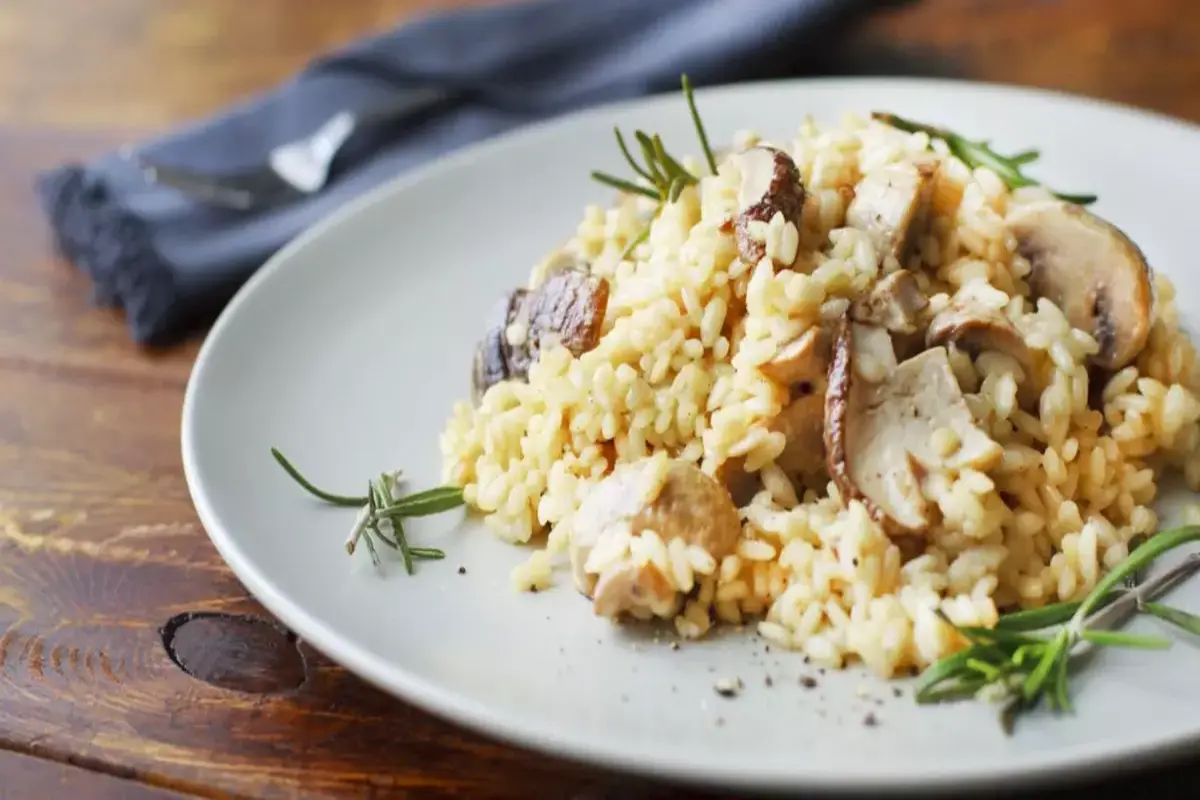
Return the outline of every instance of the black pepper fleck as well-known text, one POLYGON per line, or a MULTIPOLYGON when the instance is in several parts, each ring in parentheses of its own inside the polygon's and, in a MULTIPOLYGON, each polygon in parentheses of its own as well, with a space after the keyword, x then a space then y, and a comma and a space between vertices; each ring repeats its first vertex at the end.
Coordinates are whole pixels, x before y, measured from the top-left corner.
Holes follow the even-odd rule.
POLYGON ((774 686, 774 681, 770 675, 766 675, 764 680, 765 686, 770 687, 774 686))
POLYGON ((457 571, 459 575, 465 575, 467 572, 465 566, 459 566, 457 571))
POLYGON ((803 658, 803 662, 806 666, 807 665, 811 663, 811 659, 809 656, 805 655, 803 658))
POLYGON ((539 590, 537 586, 533 586, 531 587, 530 588, 530 592, 533 594, 537 594, 539 590))
POLYGON ((804 676, 799 679, 800 685, 807 689, 814 689, 818 684, 817 680, 809 676, 804 676))
POLYGON ((673 642, 671 645, 671 650, 674 651, 678 651, 682 648, 678 642, 673 642))
POLYGON ((897 687, 893 687, 893 696, 900 699, 903 695, 903 690, 897 687))
POLYGON ((874 713, 868 713, 864 719, 863 724, 867 727, 874 727, 878 725, 879 721, 874 713))
POLYGON ((764 649, 766 653, 770 653, 771 652, 770 647, 769 645, 764 645, 764 649))
POLYGON ((855 568, 859 566, 859 560, 857 557, 853 557, 855 558, 852 558, 852 564, 855 568))
POLYGON ((823 668, 818 668, 818 673, 823 676, 826 674, 826 669, 822 667, 823 668))

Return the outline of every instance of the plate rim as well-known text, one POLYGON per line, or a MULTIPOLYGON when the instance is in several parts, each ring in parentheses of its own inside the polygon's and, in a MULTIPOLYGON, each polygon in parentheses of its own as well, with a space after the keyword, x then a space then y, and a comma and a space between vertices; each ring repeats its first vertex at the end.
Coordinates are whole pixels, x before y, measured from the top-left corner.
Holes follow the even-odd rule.
MULTIPOLYGON (((619 746, 597 749, 576 741, 551 740, 517 717, 510 718, 370 653, 318 619, 284 593, 240 551, 235 537, 220 524, 215 506, 201 482, 194 444, 195 405, 208 365, 239 309, 298 253, 364 211, 423 182, 509 147, 515 142, 552 133, 555 128, 655 104, 678 92, 671 90, 632 99, 607 102, 527 124, 480 141, 406 171, 337 207, 282 246, 239 288, 214 321, 199 348, 188 379, 181 410, 180 446, 185 481, 199 520, 218 554, 250 594, 292 631, 332 661, 391 696, 478 735, 531 752, 540 752, 584 766, 668 780, 686 785, 701 785, 770 792, 801 789, 837 794, 869 792, 892 794, 920 791, 938 793, 1000 784, 1013 788, 1047 785, 1083 775, 1095 779, 1135 767, 1150 768, 1182 757, 1188 748, 1200 742, 1200 725, 1191 733, 1162 735, 1131 747, 1092 745, 1055 750, 1052 756, 1010 765, 956 769, 953 764, 919 773, 877 773, 836 776, 828 773, 763 773, 632 752, 619 746)), ((952 78, 893 76, 823 76, 756 81, 707 86, 695 90, 698 100, 765 89, 804 91, 805 87, 889 84, 897 88, 945 88, 1045 100, 1131 116, 1200 136, 1200 124, 1132 104, 1072 93, 1064 90, 952 78)))

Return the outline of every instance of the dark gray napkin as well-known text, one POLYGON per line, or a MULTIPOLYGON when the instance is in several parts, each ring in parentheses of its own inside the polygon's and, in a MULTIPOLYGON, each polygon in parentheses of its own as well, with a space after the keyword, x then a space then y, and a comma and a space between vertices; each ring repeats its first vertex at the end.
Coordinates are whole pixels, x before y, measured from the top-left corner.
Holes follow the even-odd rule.
POLYGON ((143 345, 171 345, 211 321, 231 296, 274 251, 335 207, 412 167, 460 147, 520 125, 590 105, 678 88, 680 75, 686 71, 697 85, 795 74, 831 28, 872 0, 533 0, 428 17, 314 60, 299 76, 239 107, 137 147, 152 161, 183 168, 230 173, 264 163, 270 148, 308 134, 338 110, 368 111, 418 87, 446 91, 447 102, 420 117, 352 141, 340 155, 331 184, 319 194, 282 207, 244 213, 208 207, 167 188, 147 185, 135 163, 114 152, 88 165, 67 165, 41 175, 37 187, 62 253, 93 279, 96 301, 124 309, 132 338, 143 345))

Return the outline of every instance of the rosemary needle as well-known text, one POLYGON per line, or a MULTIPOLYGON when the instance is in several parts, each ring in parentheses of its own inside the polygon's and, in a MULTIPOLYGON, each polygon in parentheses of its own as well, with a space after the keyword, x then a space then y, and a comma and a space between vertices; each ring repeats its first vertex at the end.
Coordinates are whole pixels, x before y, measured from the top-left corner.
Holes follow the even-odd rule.
POLYGON ((311 494, 324 501, 334 505, 360 507, 368 503, 368 498, 364 496, 357 497, 341 495, 325 491, 315 486, 304 477, 277 448, 271 447, 271 454, 284 470, 302 487, 311 494))
POLYGON ((1156 602, 1145 602, 1140 605, 1142 610, 1160 619, 1175 625, 1184 630, 1194 635, 1200 635, 1200 616, 1156 602))
POLYGON ((693 88, 689 78, 686 73, 681 76, 682 87, 707 163, 711 173, 715 175, 717 171, 717 165, 715 157, 711 149, 705 129, 695 103, 693 88))

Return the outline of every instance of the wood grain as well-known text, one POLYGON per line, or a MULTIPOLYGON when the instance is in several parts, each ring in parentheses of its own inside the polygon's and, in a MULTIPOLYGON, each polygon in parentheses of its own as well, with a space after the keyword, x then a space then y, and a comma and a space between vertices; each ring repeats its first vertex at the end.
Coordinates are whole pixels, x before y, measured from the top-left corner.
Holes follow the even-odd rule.
POLYGON ((173 791, 150 787, 132 780, 99 774, 91 770, 11 752, 0 751, 0 797, 4 800, 44 800, 74 796, 95 800, 183 800, 185 796, 173 791))
MULTIPOLYGON (((196 345, 152 356, 130 346, 119 314, 90 307, 86 280, 55 259, 30 188, 37 169, 94 155, 182 120, 202 115, 287 77, 318 51, 393 25, 413 13, 468 4, 468 0, 65 0, 6 0, 0 4, 0 463, 0 797, 166 797, 170 791, 208 797, 381 797, 397 795, 602 797, 675 796, 669 790, 528 753, 465 732, 378 693, 277 628, 224 567, 197 523, 181 474, 178 439, 181 401, 196 345)), ((1200 120, 1200 4, 1192 0, 929 0, 899 4, 796 59, 806 72, 932 74, 1043 86, 1078 92, 1200 120)), ((1165 787, 1200 774, 1188 765, 1157 776, 1165 787)))

